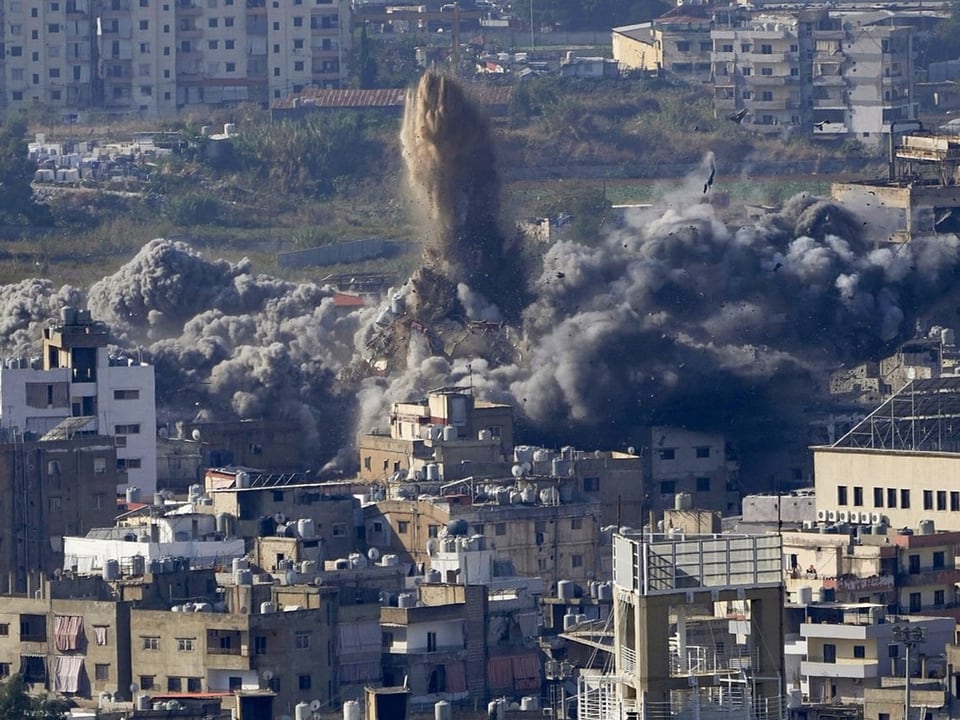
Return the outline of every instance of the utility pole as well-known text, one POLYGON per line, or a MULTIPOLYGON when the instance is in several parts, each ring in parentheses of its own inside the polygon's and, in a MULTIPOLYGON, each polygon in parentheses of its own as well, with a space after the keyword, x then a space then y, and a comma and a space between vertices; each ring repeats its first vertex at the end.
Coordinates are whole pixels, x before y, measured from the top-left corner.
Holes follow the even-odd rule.
POLYGON ((892 633, 895 639, 903 644, 905 648, 905 682, 904 705, 904 720, 910 720, 911 703, 910 688, 910 649, 915 647, 925 639, 926 628, 919 625, 902 624, 904 625, 897 625, 892 628, 892 633))

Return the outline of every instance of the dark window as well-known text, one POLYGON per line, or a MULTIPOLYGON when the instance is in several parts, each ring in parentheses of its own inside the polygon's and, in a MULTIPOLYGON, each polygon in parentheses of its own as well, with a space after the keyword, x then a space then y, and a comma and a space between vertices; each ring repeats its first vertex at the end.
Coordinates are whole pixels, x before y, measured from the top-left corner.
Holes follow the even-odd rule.
POLYGON ((710 446, 698 446, 695 451, 697 458, 710 458, 710 446))
POLYGON ((839 505, 844 506, 848 505, 848 490, 846 486, 837 486, 837 501, 839 505))
POLYGON ((110 679, 109 664, 95 663, 95 680, 100 681, 106 681, 110 679))
POLYGON ((936 509, 939 511, 947 511, 947 491, 943 490, 938 490, 936 493, 936 509))
POLYGON ((878 508, 884 507, 884 497, 883 488, 876 487, 873 489, 874 499, 874 506, 878 508))
POLYGON ((696 490, 699 492, 709 492, 711 488, 710 487, 710 477, 697 477, 696 480, 696 490))
POLYGON ((659 456, 660 460, 675 460, 675 448, 663 448, 659 450, 659 456))
POLYGON ((935 551, 933 554, 933 568, 937 569, 941 569, 945 567, 945 555, 944 551, 935 551))
POLYGON ((673 494, 676 490, 675 485, 675 481, 670 480, 668 481, 662 481, 660 484, 660 490, 661 494, 673 494))
POLYGON ((836 644, 826 643, 823 646, 823 663, 836 663, 836 644))
POLYGON ((584 492, 599 492, 599 488, 600 480, 598 477, 589 477, 583 479, 583 488, 584 492))
POLYGON ((200 692, 202 687, 201 678, 195 677, 187 678, 187 691, 197 693, 195 692, 200 692))
POLYGON ((910 612, 919 612, 921 609, 921 592, 916 592, 914 593, 910 593, 909 598, 909 608, 910 612))
POLYGON ((854 658, 859 659, 864 659, 866 656, 865 649, 865 645, 854 645, 853 650, 853 654, 854 658))
POLYGON ((923 490, 923 510, 933 510, 933 490, 923 490))
POLYGON ((308 674, 298 675, 298 688, 301 690, 307 690, 311 689, 311 676, 308 674))
POLYGON ((887 508, 897 508, 897 493, 896 489, 888 488, 887 491, 887 508))
POLYGON ((181 678, 177 677, 168 677, 167 682, 167 692, 180 692, 182 687, 181 678))
POLYGON ((855 507, 863 507, 863 488, 858 486, 854 486, 853 491, 853 503, 855 507))
POLYGON ((139 683, 140 689, 144 691, 149 690, 153 690, 155 687, 155 676, 145 675, 140 675, 139 678, 140 682, 139 683))
POLYGON ((913 554, 908 557, 908 566, 910 574, 918 574, 920 571, 920 556, 917 554, 913 554))
POLYGON ((910 509, 910 489, 900 489, 900 507, 903 509, 910 509))

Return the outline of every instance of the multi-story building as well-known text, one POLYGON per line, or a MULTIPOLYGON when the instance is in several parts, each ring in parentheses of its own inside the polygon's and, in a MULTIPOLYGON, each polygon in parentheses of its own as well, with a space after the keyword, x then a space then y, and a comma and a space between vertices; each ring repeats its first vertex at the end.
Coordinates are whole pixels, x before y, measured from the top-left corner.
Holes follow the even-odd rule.
POLYGON ((63 566, 63 537, 111 524, 117 512, 116 487, 123 474, 117 469, 115 448, 102 437, 79 437, 68 440, 48 441, 25 441, 17 434, 5 432, 0 434, 4 441, 0 446, 0 495, 8 500, 0 505, 0 576, 13 578, 13 589, 23 590, 28 572, 39 571, 51 573, 63 566))
POLYGON ((207 107, 244 102, 267 103, 309 87, 340 87, 345 73, 344 55, 349 46, 349 4, 344 0, 317 0, 288 3, 228 0, 65 0, 39 4, 15 2, 4 5, 3 41, 7 50, 2 71, 3 94, 0 107, 8 111, 39 105, 68 114, 83 110, 138 114, 149 117, 168 116, 185 107, 207 107))
POLYGON ((41 358, 13 360, 0 369, 0 415, 3 425, 47 439, 67 439, 79 435, 99 435, 109 437, 116 449, 116 468, 126 473, 125 482, 118 483, 116 491, 122 493, 129 484, 150 494, 156 490, 156 425, 154 368, 134 358, 111 357, 108 352, 109 331, 105 324, 91 320, 89 311, 64 307, 61 320, 44 329, 41 358))
POLYGON ((801 661, 800 673, 808 682, 807 698, 810 705, 829 704, 835 708, 840 704, 863 705, 865 689, 884 687, 884 679, 914 677, 928 658, 942 658, 945 648, 952 643, 955 635, 955 622, 949 618, 927 618, 888 616, 883 606, 864 603, 817 606, 810 606, 806 620, 800 626, 800 634, 807 642, 806 660, 801 661), (906 666, 907 652, 904 646, 904 630, 918 639, 910 653, 910 667, 906 666))
POLYGON ((784 718, 787 712, 781 701, 784 684, 781 549, 778 535, 696 536, 671 536, 637 532, 614 535, 613 623, 615 672, 611 674, 580 671, 577 716, 583 720, 625 720, 632 717, 687 717, 763 714, 769 718, 784 718), (716 626, 715 619, 725 619, 726 632, 719 637, 709 631, 716 626))
POLYGON ((957 431, 960 414, 960 376, 945 376, 941 378, 912 380, 832 445, 813 447, 817 519, 839 518, 840 513, 875 516, 895 528, 919 528, 925 520, 944 530, 959 530, 956 519, 960 504, 960 438, 957 431))
POLYGON ((709 82, 711 69, 711 30, 712 22, 706 7, 701 5, 684 5, 673 9, 662 16, 651 21, 635 25, 613 28, 612 33, 613 58, 619 62, 622 69, 635 70, 647 73, 662 73, 696 82, 709 82))
POLYGON ((740 508, 739 462, 735 451, 722 434, 701 432, 663 426, 652 426, 646 434, 645 443, 650 450, 644 453, 644 475, 649 478, 650 495, 647 510, 661 510, 675 507, 676 497, 681 494, 690 495, 693 507, 720 511, 725 514, 736 514, 740 508))

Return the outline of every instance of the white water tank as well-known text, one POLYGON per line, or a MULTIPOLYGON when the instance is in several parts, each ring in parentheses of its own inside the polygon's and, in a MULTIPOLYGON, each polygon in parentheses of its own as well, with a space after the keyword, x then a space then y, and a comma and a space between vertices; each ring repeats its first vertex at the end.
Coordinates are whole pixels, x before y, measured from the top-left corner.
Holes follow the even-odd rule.
POLYGON ((674 509, 680 511, 690 510, 692 507, 692 497, 689 493, 681 492, 675 495, 674 501, 675 507, 674 509))
POLYGON ((135 503, 139 503, 140 499, 140 488, 136 486, 130 486, 126 487, 125 495, 127 504, 135 503))
POLYGON ((260 614, 271 614, 277 612, 277 607, 275 603, 270 601, 265 601, 260 604, 260 614))
POLYGON ((294 713, 295 720, 309 720, 312 716, 312 711, 310 705, 304 702, 295 704, 294 713))
POLYGON ((397 606, 400 608, 411 608, 415 606, 416 602, 416 595, 412 593, 401 593, 397 599, 397 606))
POLYGON ((141 711, 146 711, 151 709, 151 698, 149 695, 141 694, 137 696, 136 710, 141 711))
POLYGON ((447 425, 443 427, 443 441, 454 441, 458 439, 458 432, 456 427, 452 425, 447 425))
POLYGON ((439 584, 442 579, 442 575, 439 569, 431 568, 425 572, 424 582, 431 584, 439 584))
POLYGON ((245 557, 236 557, 232 559, 232 569, 235 574, 239 570, 249 569, 249 560, 245 557))
POLYGON ((438 481, 440 478, 439 466, 435 463, 430 463, 425 466, 426 476, 426 481, 438 481))
POLYGON ((491 441, 492 437, 490 430, 486 429, 481 429, 478 434, 478 439, 481 441, 491 441))
POLYGON ((434 720, 451 720, 452 718, 451 706, 448 701, 440 700, 434 706, 434 720))
POLYGON ((599 583, 597 590, 597 599, 601 601, 613 601, 613 585, 612 581, 599 583))
POLYGON ((489 702, 488 705, 487 717, 491 720, 504 720, 507 703, 503 697, 489 702))
POLYGON ((347 700, 343 706, 343 720, 360 720, 361 716, 360 711, 360 706, 358 702, 354 700, 347 700))
POLYGON ((567 612, 563 617, 563 628, 564 632, 569 631, 575 627, 577 623, 577 615, 572 612, 567 612))
POLYGON ((933 535, 935 532, 935 525, 934 520, 930 519, 924 519, 919 522, 917 535, 933 535))
POLYGON ((539 699, 534 696, 525 696, 521 698, 520 705, 520 710, 526 712, 539 710, 539 699))
POLYGON ((102 579, 106 581, 113 581, 118 579, 120 575, 120 569, 119 562, 115 559, 107 559, 104 563, 102 571, 102 579))
POLYGON ((572 600, 575 596, 575 586, 573 582, 569 580, 560 580, 557 584, 557 597, 561 600, 572 600))
POLYGON ((248 568, 236 570, 234 574, 235 585, 253 585, 252 575, 252 571, 248 568))
POLYGON ((303 539, 313 539, 315 536, 315 526, 313 518, 302 518, 297 520, 296 526, 298 536, 303 539))
POLYGON ((399 557, 394 554, 386 554, 381 557, 380 565, 386 567, 395 567, 399 565, 399 557))

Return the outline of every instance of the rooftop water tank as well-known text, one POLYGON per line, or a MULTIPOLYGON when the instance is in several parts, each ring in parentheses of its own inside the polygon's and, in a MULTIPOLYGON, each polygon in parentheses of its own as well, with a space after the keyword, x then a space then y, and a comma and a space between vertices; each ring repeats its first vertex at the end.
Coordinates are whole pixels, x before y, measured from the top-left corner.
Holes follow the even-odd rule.
POLYGON ((424 581, 429 584, 439 584, 442 579, 442 575, 439 570, 434 568, 430 568, 425 572, 424 581))
POLYGON ((313 518, 302 518, 297 520, 296 526, 299 537, 303 539, 313 539, 315 536, 315 526, 313 518))
POLYGON ((106 581, 116 581, 120 576, 120 569, 119 562, 115 559, 107 559, 104 563, 102 571, 102 579, 106 581))
POLYGON ((452 720, 452 713, 450 703, 444 700, 439 700, 434 706, 434 720, 452 720))
POLYGON ((561 600, 571 600, 575 598, 575 584, 569 580, 560 580, 557 584, 557 597, 561 600))
POLYGON ((435 463, 430 463, 425 466, 426 474, 426 481, 439 481, 440 477, 439 466, 435 463))
POLYGON ((300 702, 295 705, 294 712, 294 716, 295 720, 309 720, 312 716, 312 711, 310 705, 304 702, 300 702))
POLYGON ((486 429, 481 429, 478 433, 478 439, 481 441, 491 441, 492 437, 490 430, 486 429))
POLYGON ((399 565, 399 557, 394 554, 385 554, 381 557, 380 564, 381 566, 390 567, 395 567, 399 565))
POLYGON ((684 492, 676 493, 674 500, 675 510, 681 511, 690 510, 692 507, 692 498, 691 494, 684 492))
POLYGON ((931 535, 935 533, 935 525, 934 520, 930 519, 923 519, 919 521, 917 533, 919 535, 931 535))
POLYGON ((520 710, 526 712, 539 711, 539 699, 534 696, 525 696, 521 698, 520 705, 520 710))
POLYGON ((260 604, 260 614, 271 614, 277 612, 277 608, 276 603, 269 601, 265 601, 260 604))
POLYGON ((448 442, 450 441, 454 441, 458 439, 458 432, 456 427, 452 425, 446 425, 443 429, 443 440, 448 442))
POLYGON ((145 562, 145 557, 142 555, 135 555, 131 557, 131 574, 135 576, 140 576, 144 575, 146 565, 145 562))
POLYGON ((235 584, 238 585, 253 585, 252 572, 249 568, 237 570, 234 574, 235 584))
POLYGON ((352 700, 347 700, 343 706, 343 720, 360 720, 361 716, 359 702, 352 700))
POLYGON ((140 503, 140 488, 136 486, 131 485, 126 488, 125 495, 127 504, 136 503, 140 503))

